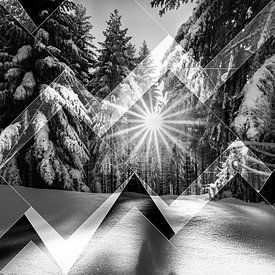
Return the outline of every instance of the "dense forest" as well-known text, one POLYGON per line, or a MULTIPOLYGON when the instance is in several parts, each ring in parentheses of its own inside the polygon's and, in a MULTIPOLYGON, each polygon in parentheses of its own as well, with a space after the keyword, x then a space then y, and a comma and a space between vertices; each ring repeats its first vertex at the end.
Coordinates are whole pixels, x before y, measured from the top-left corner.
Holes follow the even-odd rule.
MULTIPOLYGON (((55 11, 60 1, 45 0, 38 6, 32 22, 17 1, 1 1, 0 7, 0 159, 1 175, 7 183, 37 188, 50 188, 90 192, 114 192, 134 171, 159 195, 173 194, 179 195, 193 183, 190 194, 201 194, 210 183, 219 187, 231 182, 227 187, 238 197, 244 188, 244 179, 254 186, 257 190, 261 189, 275 167, 274 91, 275 85, 275 42, 272 34, 274 23, 275 3, 264 0, 205 0, 199 1, 190 18, 180 26, 174 42, 167 51, 162 61, 162 77, 154 81, 154 66, 150 56, 150 51, 145 40, 138 50, 122 24, 122 16, 117 9, 108 18, 103 40, 97 47, 93 34, 93 19, 88 16, 85 7, 67 0, 55 11), (108 106, 116 105, 124 106, 121 102, 122 94, 133 103, 115 122, 108 106), (159 123, 157 114, 164 114, 165 130, 148 126, 148 113, 155 124, 159 123), (137 124, 141 118, 146 122, 143 130, 137 124), (242 177, 233 179, 236 173, 240 173, 242 177), (139 115, 146 112, 145 119, 139 115), (138 97, 137 103, 132 99, 138 97)), ((160 15, 183 6, 187 0, 162 1, 150 0, 152 7, 160 7, 160 15)))

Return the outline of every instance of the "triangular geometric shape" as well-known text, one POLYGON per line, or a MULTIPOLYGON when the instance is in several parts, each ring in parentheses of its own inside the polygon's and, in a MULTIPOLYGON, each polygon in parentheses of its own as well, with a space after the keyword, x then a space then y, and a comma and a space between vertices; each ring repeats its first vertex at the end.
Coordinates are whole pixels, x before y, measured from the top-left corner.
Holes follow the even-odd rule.
POLYGON ((39 214, 65 239, 69 238, 87 219, 90 216, 112 195, 109 193, 107 194, 75 192, 56 190, 40 189, 18 186, 19 187, 14 187, 20 195, 24 197, 39 214))
POLYGON ((29 206, 10 186, 6 185, 4 185, 4 181, 0 178, 0 232, 0 238, 24 213, 28 210, 29 206))
POLYGON ((256 191, 254 187, 249 184, 240 174, 236 174, 228 183, 219 190, 215 197, 219 199, 225 198, 229 196, 229 197, 233 197, 247 202, 252 202, 257 203, 261 201, 263 201, 263 199, 260 194, 256 191))
POLYGON ((74 266, 70 269, 70 274, 136 274, 140 275, 155 274, 183 274, 183 266, 181 266, 181 262, 183 255, 160 233, 158 229, 153 226, 138 209, 133 208, 114 226, 110 228, 107 234, 94 235, 74 266))
POLYGON ((14 18, 15 19, 23 26, 24 26, 27 31, 31 33, 36 29, 36 25, 34 23, 28 15, 25 10, 21 4, 18 0, 8 1, 10 0, 1 0, 0 3, 14 18))
POLYGON ((275 203, 275 172, 273 172, 271 176, 269 178, 266 183, 260 191, 260 194, 272 205, 274 205, 275 203))
POLYGON ((174 235, 174 232, 167 221, 162 214, 136 175, 134 174, 124 189, 107 215, 98 229, 96 234, 104 234, 101 232, 106 232, 108 231, 119 222, 120 219, 124 216, 134 207, 138 209, 168 240, 174 235))
POLYGON ((31 0, 18 0, 22 6, 23 6, 27 13, 36 25, 37 26, 38 26, 45 20, 61 5, 64 0, 45 0, 41 1, 31 0))
POLYGON ((31 241, 0 271, 4 274, 20 274, 24 275, 31 274, 35 275, 46 274, 51 274, 62 275, 64 274, 56 264, 52 258, 41 250, 36 244, 31 241))
POLYGON ((230 143, 237 138, 217 117, 213 118, 210 123, 206 122, 206 118, 209 111, 208 107, 195 96, 188 88, 184 86, 177 80, 181 86, 176 92, 169 94, 165 87, 163 94, 168 94, 165 99, 166 103, 163 105, 158 85, 144 94, 109 130, 104 138, 104 142, 108 144, 121 158, 125 159, 126 164, 152 189, 165 201, 169 201, 171 197, 175 198, 181 194, 203 171, 208 166, 218 157, 218 151, 213 144, 220 136, 222 133, 230 143), (207 128, 219 125, 217 131, 209 131, 207 128), (196 105, 186 106, 185 100, 196 103, 196 105), (211 134, 211 141, 207 140, 208 135, 204 132, 211 134))
POLYGON ((32 241, 43 250, 46 252, 47 251, 44 246, 42 241, 25 215, 24 214, 0 239, 0 271, 31 241, 32 241))

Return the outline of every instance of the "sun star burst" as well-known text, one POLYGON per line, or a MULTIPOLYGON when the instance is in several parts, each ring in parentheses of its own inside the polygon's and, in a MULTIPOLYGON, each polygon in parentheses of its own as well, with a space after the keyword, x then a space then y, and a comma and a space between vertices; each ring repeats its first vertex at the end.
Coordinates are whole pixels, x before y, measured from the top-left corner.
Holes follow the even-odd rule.
POLYGON ((149 105, 143 98, 132 108, 126 112, 126 116, 128 123, 124 124, 124 128, 109 135, 113 137, 120 136, 128 136, 128 146, 133 144, 133 148, 131 151, 132 158, 143 147, 144 156, 148 160, 150 157, 151 152, 153 148, 159 162, 161 164, 161 152, 165 147, 166 150, 171 152, 172 148, 175 146, 183 152, 187 152, 184 145, 184 140, 188 139, 192 137, 187 129, 193 126, 199 126, 205 123, 203 123, 186 119, 186 114, 189 110, 181 110, 175 102, 168 107, 163 105, 160 107, 156 105, 152 104, 152 97, 149 98, 149 105))

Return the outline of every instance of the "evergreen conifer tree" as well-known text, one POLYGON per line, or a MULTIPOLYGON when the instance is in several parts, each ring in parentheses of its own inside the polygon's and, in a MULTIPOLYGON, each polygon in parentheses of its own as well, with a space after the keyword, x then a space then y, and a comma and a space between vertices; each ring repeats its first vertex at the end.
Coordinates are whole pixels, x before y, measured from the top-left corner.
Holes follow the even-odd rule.
POLYGON ((5 41, 4 45, 0 50, 0 107, 0 164, 8 156, 8 152, 16 145, 16 140, 22 141, 24 146, 10 160, 1 170, 1 174, 9 184, 20 184, 34 187, 67 189, 67 190, 90 191, 85 182, 85 175, 84 168, 90 157, 84 129, 86 124, 92 125, 91 118, 87 115, 86 110, 81 102, 83 94, 75 88, 76 84, 76 76, 82 79, 86 78, 94 60, 94 55, 86 49, 91 49, 92 37, 90 33, 91 26, 82 6, 76 6, 72 1, 66 1, 34 34, 35 38, 28 34, 13 17, 1 8, 0 31, 5 41), (19 115, 29 104, 33 106, 19 115), (44 106, 43 108, 37 109, 38 106, 44 106))
POLYGON ((129 74, 132 67, 130 60, 132 57, 129 53, 129 44, 131 37, 127 36, 128 29, 123 29, 121 21, 122 17, 117 9, 111 14, 111 15, 107 23, 107 29, 103 33, 106 41, 99 43, 102 49, 99 49, 98 61, 96 73, 96 87, 94 87, 93 94, 95 94, 99 97, 103 99, 129 74))

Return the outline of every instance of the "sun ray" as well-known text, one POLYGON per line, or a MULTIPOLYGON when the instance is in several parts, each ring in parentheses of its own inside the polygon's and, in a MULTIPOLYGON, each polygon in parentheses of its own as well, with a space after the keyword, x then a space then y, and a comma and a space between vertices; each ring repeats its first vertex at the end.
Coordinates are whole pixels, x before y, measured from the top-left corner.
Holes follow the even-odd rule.
POLYGON ((150 131, 149 137, 146 150, 146 159, 148 162, 149 159, 150 151, 152 140, 153 131, 150 131))
POLYGON ((167 124, 167 123, 172 124, 179 125, 194 126, 202 126, 206 125, 206 123, 201 121, 197 121, 195 122, 192 120, 164 120, 164 123, 167 124))
POLYGON ((128 110, 127 113, 128 114, 129 114, 135 117, 140 117, 138 118, 144 119, 144 116, 147 115, 144 111, 142 112, 144 112, 143 115, 139 113, 132 110, 128 110))
POLYGON ((151 92, 149 95, 150 111, 152 114, 154 111, 154 109, 152 97, 151 92))
POLYGON ((184 109, 186 110, 182 110, 168 114, 165 115, 163 112, 162 115, 164 120, 168 120, 170 118, 176 117, 182 115, 183 115, 189 112, 191 110, 189 109, 184 109))
POLYGON ((192 135, 191 135, 186 132, 180 130, 174 127, 168 126, 170 125, 163 124, 163 128, 165 128, 175 133, 177 133, 181 135, 182 136, 183 136, 187 137, 192 138, 192 135))
POLYGON ((144 118, 147 114, 146 110, 144 110, 138 103, 136 106, 135 104, 135 109, 137 109, 143 116, 144 118))
POLYGON ((138 126, 134 126, 123 130, 120 130, 114 133, 111 133, 106 136, 107 138, 110 137, 114 137, 122 135, 127 134, 130 132, 137 130, 144 127, 143 125, 136 125, 138 126))
POLYGON ((157 134, 156 131, 153 131, 154 138, 156 151, 157 153, 157 157, 160 167, 161 170, 161 158, 159 150, 159 146, 157 138, 157 134))
POLYGON ((150 110, 143 97, 142 97, 140 101, 142 105, 143 106, 146 113, 149 114, 150 112, 150 110))
POLYGON ((143 129, 141 129, 136 133, 129 139, 129 142, 131 142, 140 137, 144 132, 148 131, 149 130, 144 127, 141 128, 143 129))
POLYGON ((189 116, 190 109, 186 108, 180 109, 178 105, 182 104, 178 101, 171 104, 168 108, 165 105, 167 101, 159 101, 159 106, 156 97, 155 99, 151 93, 149 95, 140 99, 131 109, 126 112, 127 117, 126 124, 129 128, 121 130, 111 135, 114 136, 129 135, 128 143, 131 144, 132 150, 128 157, 127 161, 131 161, 131 165, 139 165, 134 163, 137 152, 142 152, 137 159, 145 157, 148 164, 150 157, 155 156, 161 170, 162 163, 165 159, 162 160, 162 150, 167 150, 170 155, 173 145, 174 145, 180 149, 182 153, 188 153, 188 147, 192 138, 192 127, 196 127, 204 126, 206 123, 202 120, 192 120, 189 116))
POLYGON ((180 103, 176 100, 173 104, 172 104, 166 109, 162 111, 162 115, 164 116, 170 112, 171 111, 175 109, 180 103))
POLYGON ((146 131, 142 138, 140 139, 136 146, 135 146, 131 155, 136 154, 140 148, 142 146, 150 131, 149 129, 146 129, 146 131))
POLYGON ((187 153, 187 152, 183 146, 172 136, 169 134, 170 133, 165 130, 166 129, 161 128, 160 131, 162 131, 168 139, 174 143, 176 145, 185 153, 187 153))
POLYGON ((167 141, 163 135, 163 133, 161 131, 161 130, 156 133, 159 135, 165 146, 169 153, 171 150, 171 149, 167 141))

